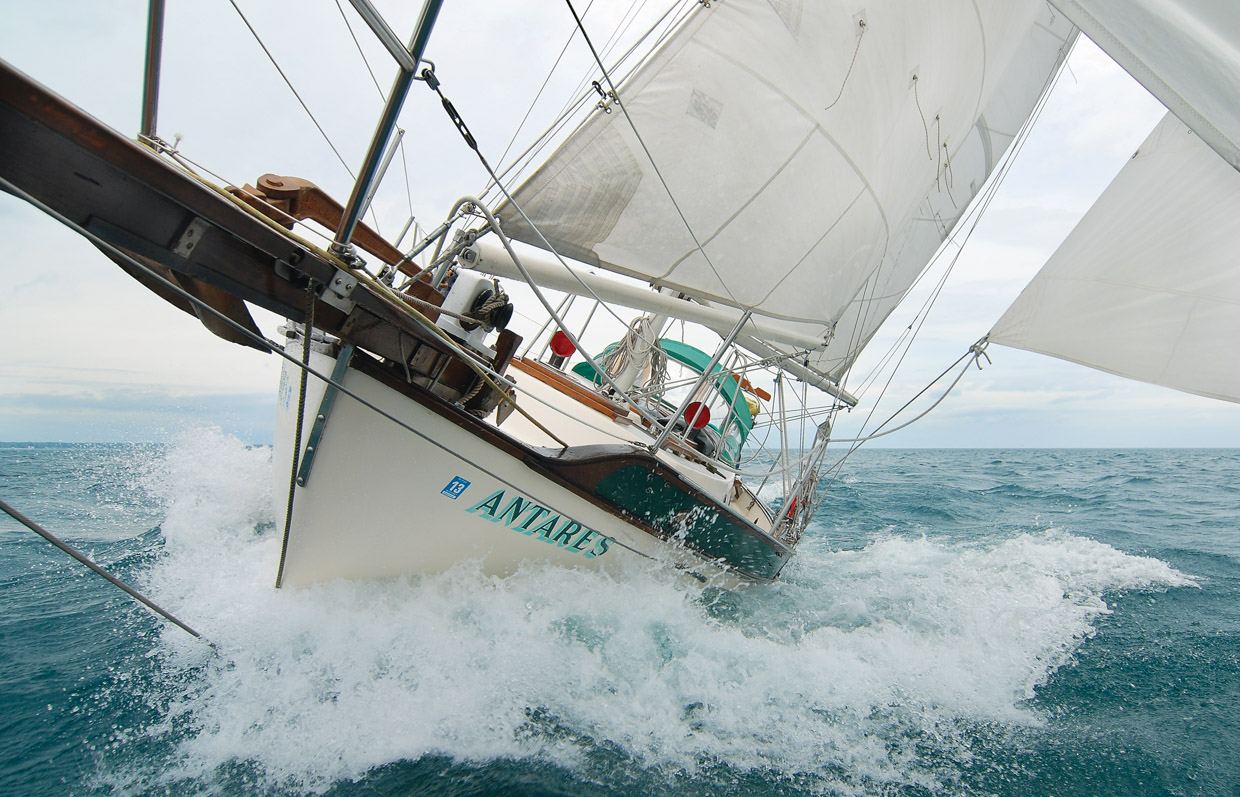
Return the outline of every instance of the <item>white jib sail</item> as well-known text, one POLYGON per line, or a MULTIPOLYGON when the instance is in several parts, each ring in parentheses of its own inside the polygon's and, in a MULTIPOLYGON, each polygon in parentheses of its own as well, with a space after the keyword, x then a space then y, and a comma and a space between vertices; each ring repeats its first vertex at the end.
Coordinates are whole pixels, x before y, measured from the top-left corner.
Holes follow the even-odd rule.
POLYGON ((1240 83, 1240 5, 1234 0, 1052 0, 1078 27, 1233 166, 1240 170, 1240 103, 1236 102, 1240 83))
MULTIPOLYGON (((705 300, 748 309, 803 336, 823 339, 834 327, 835 343, 810 356, 809 365, 840 374, 903 296, 974 197, 1031 112, 1075 29, 1041 0, 938 0, 932 3, 867 3, 860 0, 719 0, 703 8, 619 90, 622 109, 593 115, 513 196, 555 248, 565 255, 705 300)), ((508 232, 525 243, 542 244, 510 207, 501 210, 508 232)))
POLYGON ((1240 174, 1175 117, 1168 113, 1083 219, 990 332, 990 341, 1070 360, 1116 374, 1209 397, 1240 402, 1240 359, 1235 352, 1240 336, 1240 174))

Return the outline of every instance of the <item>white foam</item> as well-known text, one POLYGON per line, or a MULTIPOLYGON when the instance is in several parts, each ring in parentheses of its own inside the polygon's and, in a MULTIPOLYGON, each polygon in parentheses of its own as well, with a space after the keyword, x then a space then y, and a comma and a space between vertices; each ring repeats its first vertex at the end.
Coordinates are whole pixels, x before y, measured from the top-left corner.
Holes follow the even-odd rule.
POLYGON ((619 750, 630 767, 672 777, 716 765, 807 778, 826 789, 866 791, 881 783, 935 785, 934 767, 919 757, 917 744, 964 750, 962 735, 978 723, 1029 724, 1040 720, 1025 702, 1093 631, 1107 591, 1185 586, 1193 582, 1164 564, 1059 531, 1016 535, 977 546, 886 536, 857 551, 832 551, 811 531, 782 583, 734 594, 693 594, 675 577, 638 568, 620 574, 568 571, 531 563, 507 579, 488 579, 467 563, 443 575, 378 582, 334 583, 297 591, 272 589, 279 542, 268 507, 269 454, 208 431, 183 440, 169 452, 150 488, 167 503, 166 552, 147 576, 147 588, 162 602, 221 647, 217 657, 175 629, 166 630, 159 648, 164 676, 151 698, 169 704, 166 720, 149 733, 179 740, 163 779, 211 779, 219 767, 249 761, 272 782, 318 791, 387 763, 438 754, 469 762, 528 757, 587 771, 598 746, 619 750))

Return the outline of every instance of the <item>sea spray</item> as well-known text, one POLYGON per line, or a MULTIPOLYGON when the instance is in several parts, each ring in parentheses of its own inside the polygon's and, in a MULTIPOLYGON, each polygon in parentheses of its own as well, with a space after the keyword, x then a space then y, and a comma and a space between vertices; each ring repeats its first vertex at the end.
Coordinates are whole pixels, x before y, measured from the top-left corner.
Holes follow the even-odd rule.
POLYGON ((146 486, 165 508, 163 553, 143 576, 152 593, 221 645, 217 655, 168 628, 153 651, 157 664, 143 696, 161 712, 141 733, 169 752, 143 766, 104 754, 100 766, 132 790, 244 783, 278 791, 325 791, 389 765, 444 759, 475 767, 508 760, 570 772, 585 782, 656 782, 671 787, 723 785, 748 776, 816 791, 862 793, 885 788, 941 788, 956 782, 981 729, 1035 727, 1045 720, 1029 700, 1094 632, 1109 591, 1187 586, 1193 582, 1164 563, 1063 531, 1019 531, 966 541, 883 533, 850 550, 827 545, 822 523, 814 525, 781 583, 729 593, 688 589, 680 576, 639 565, 620 572, 583 572, 529 563, 504 580, 483 576, 470 561, 437 575, 364 582, 335 582, 298 590, 275 590, 271 584, 280 541, 268 494, 269 454, 210 431, 183 438, 151 465, 146 486))

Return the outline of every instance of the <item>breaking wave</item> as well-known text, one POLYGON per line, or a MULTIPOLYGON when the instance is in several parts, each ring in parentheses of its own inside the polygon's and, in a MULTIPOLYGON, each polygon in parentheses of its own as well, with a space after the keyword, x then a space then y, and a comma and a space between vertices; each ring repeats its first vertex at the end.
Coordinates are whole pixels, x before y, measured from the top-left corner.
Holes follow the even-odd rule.
POLYGON ((735 784, 749 773, 823 793, 864 793, 895 787, 935 789, 949 781, 980 728, 1034 727, 1044 721, 1032 698, 1108 614, 1107 593, 1193 585, 1192 579, 1157 561, 1059 530, 988 535, 965 542, 881 533, 841 551, 812 526, 781 583, 729 593, 693 588, 678 576, 639 565, 608 572, 584 572, 529 563, 507 578, 489 578, 467 561, 444 574, 276 591, 272 585, 281 540, 270 506, 270 452, 212 432, 197 432, 169 447, 149 468, 144 487, 163 505, 163 551, 143 577, 150 594, 219 645, 216 653, 174 628, 165 628, 153 652, 155 674, 141 688, 160 718, 140 731, 173 751, 156 772, 111 760, 101 777, 113 787, 136 791, 230 783, 276 791, 325 791, 385 766, 413 767, 430 758, 476 767, 515 759, 569 771, 580 782, 641 784, 645 794, 691 784, 735 784))

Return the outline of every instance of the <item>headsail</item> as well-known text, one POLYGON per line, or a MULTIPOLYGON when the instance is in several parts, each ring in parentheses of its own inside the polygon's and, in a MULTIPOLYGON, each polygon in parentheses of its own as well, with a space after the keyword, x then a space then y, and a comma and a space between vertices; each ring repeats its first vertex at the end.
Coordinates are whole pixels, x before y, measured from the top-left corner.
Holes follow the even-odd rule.
POLYGON ((1240 105, 1235 100, 1240 80, 1240 17, 1234 0, 1052 0, 1076 25, 1228 162, 1240 170, 1240 105))
POLYGON ((1067 359, 1120 375, 1206 396, 1240 402, 1240 361, 1233 350, 1240 337, 1240 174, 1169 112, 991 332, 990 341, 1067 359))
MULTIPOLYGON (((845 371, 948 235, 1026 120, 1067 49, 1075 29, 1040 0, 988 0, 903 4, 753 0, 723 0, 703 7, 620 90, 621 111, 594 114, 517 192, 514 199, 557 250, 568 256, 709 301, 749 309, 802 335, 835 338, 829 349, 810 354, 809 365, 837 375, 845 371)), ((500 210, 510 235, 539 246, 541 238, 510 208, 500 210)))

